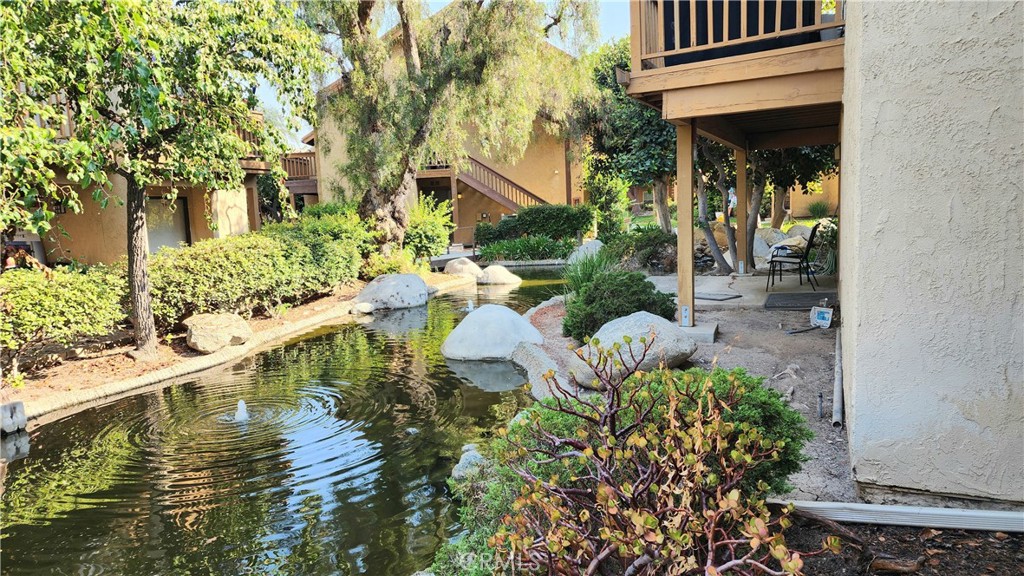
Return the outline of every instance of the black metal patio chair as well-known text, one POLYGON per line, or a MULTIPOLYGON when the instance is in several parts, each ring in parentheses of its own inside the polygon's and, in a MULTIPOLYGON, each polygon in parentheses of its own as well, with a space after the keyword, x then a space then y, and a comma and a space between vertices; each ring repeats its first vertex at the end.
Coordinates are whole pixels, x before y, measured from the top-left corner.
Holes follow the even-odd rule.
POLYGON ((804 275, 815 292, 816 278, 809 259, 817 231, 820 225, 816 223, 812 228, 806 246, 802 251, 798 248, 786 247, 775 247, 768 261, 769 265, 769 276, 766 282, 766 291, 770 290, 770 286, 774 286, 776 274, 781 282, 784 270, 796 267, 801 287, 804 275))

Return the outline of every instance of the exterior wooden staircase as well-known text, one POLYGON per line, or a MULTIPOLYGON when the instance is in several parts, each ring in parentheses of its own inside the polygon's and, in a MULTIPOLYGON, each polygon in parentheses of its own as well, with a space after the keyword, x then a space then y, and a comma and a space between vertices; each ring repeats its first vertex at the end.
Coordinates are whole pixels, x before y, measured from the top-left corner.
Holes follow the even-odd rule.
MULTIPOLYGON (((470 156, 464 169, 455 172, 455 178, 471 187, 492 200, 513 211, 523 207, 549 203, 547 201, 486 165, 474 157, 470 156)), ((448 163, 435 158, 427 160, 420 169, 418 177, 431 176, 450 175, 452 168, 448 163)))

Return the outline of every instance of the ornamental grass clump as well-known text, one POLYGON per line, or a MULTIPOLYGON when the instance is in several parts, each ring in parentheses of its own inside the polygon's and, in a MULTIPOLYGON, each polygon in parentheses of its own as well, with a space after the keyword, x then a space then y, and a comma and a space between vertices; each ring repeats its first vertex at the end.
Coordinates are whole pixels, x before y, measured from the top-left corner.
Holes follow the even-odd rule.
MULTIPOLYGON (((502 516, 499 527, 489 543, 497 563, 517 565, 521 572, 571 575, 801 574, 804 557, 838 549, 840 540, 829 536, 819 549, 804 553, 789 548, 782 533, 790 524, 790 508, 770 508, 766 501, 773 475, 754 477, 793 457, 789 444, 796 444, 796 455, 809 434, 805 426, 785 426, 788 434, 771 429, 776 423, 748 421, 750 396, 763 389, 758 381, 739 373, 643 373, 635 370, 651 348, 652 340, 642 339, 643 352, 635 356, 626 342, 603 350, 598 342, 590 342, 590 351, 578 354, 587 359, 598 383, 599 393, 561 384, 549 373, 545 379, 553 397, 499 433, 498 457, 520 482, 511 509, 502 516)), ((792 412, 775 393, 779 411, 792 412)))

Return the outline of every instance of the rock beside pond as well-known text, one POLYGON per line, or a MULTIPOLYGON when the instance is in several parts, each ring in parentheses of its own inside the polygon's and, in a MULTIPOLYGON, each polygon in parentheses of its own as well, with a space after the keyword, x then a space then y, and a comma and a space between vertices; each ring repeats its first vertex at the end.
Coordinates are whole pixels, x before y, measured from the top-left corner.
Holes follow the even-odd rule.
POLYGON ((186 342, 189 347, 204 354, 210 354, 230 345, 242 345, 252 337, 253 333, 247 322, 237 314, 229 313, 219 313, 217 314, 200 314, 189 317, 183 323, 187 330, 186 342))
POLYGON ((365 307, 360 308, 359 304, 369 304, 373 310, 390 309, 400 309, 426 305, 428 297, 428 290, 425 282, 417 274, 389 274, 379 276, 365 286, 359 294, 353 301, 355 310, 361 312, 365 307))
POLYGON ((797 224, 793 226, 789 229, 787 233, 787 237, 791 238, 799 236, 805 239, 805 240, 809 239, 811 228, 807 226, 797 224))
POLYGON ((571 264, 585 257, 596 255, 603 247, 604 243, 596 239, 584 243, 575 249, 573 251, 568 257, 567 262, 571 264))
POLYGON ((507 307, 493 304, 486 304, 469 313, 448 336, 441 347, 441 353, 446 358, 456 360, 510 360, 517 345, 522 342, 543 343, 543 338, 539 331, 519 314, 507 307))
POLYGON ((772 228, 758 228, 755 232, 756 235, 763 240, 770 246, 772 246, 787 239, 787 235, 778 229, 772 228))
POLYGON ((474 262, 468 258, 462 257, 447 262, 444 269, 444 273, 452 275, 469 276, 476 278, 482 273, 482 269, 474 262))
POLYGON ((479 452, 475 444, 470 444, 463 447, 463 451, 459 461, 453 469, 451 478, 456 481, 461 481, 474 474, 480 470, 485 464, 486 460, 479 452))
POLYGON ((499 265, 492 265, 484 269, 477 278, 478 284, 518 284, 522 282, 521 278, 511 272, 503 266, 499 265))
POLYGON ((770 244, 761 237, 756 235, 753 240, 753 254, 755 258, 766 258, 770 256, 771 251, 770 244))
MULTIPOLYGON (((669 369, 680 365, 693 355, 697 348, 696 342, 674 322, 648 312, 640 311, 625 317, 610 321, 601 327, 594 336, 603 348, 609 348, 616 343, 622 343, 625 336, 629 336, 633 340, 629 347, 635 355, 639 356, 643 351, 644 345, 640 343, 640 338, 644 337, 650 340, 652 331, 655 335, 652 347, 639 366, 640 370, 648 371, 658 367, 662 362, 669 369)), ((581 350, 585 355, 588 349, 582 346, 581 350)), ((628 354, 623 343, 623 355, 628 354)))

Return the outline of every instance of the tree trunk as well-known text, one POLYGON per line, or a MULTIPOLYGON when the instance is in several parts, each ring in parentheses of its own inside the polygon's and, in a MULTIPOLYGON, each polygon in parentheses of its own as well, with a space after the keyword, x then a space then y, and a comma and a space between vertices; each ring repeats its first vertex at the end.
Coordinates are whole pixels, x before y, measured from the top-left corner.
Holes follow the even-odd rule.
POLYGON ((732 273, 733 269, 722 253, 709 224, 708 215, 708 202, 706 182, 704 176, 698 168, 697 173, 697 181, 696 192, 698 199, 698 219, 700 226, 704 233, 706 241, 713 256, 720 272, 724 274, 732 273))
POLYGON ((656 220, 661 230, 667 233, 672 233, 673 226, 668 205, 668 176, 664 175, 654 179, 653 186, 654 209, 656 220))
POLYGON ((366 191, 360 203, 358 212, 361 218, 373 222, 380 235, 377 240, 386 254, 393 249, 401 247, 404 240, 404 235, 409 223, 408 202, 411 195, 415 195, 417 189, 415 176, 416 168, 411 163, 404 171, 401 183, 397 189, 393 191, 379 185, 372 187, 366 191))
MULTIPOLYGON (((747 237, 746 255, 749 269, 752 270, 756 269, 753 253, 753 246, 759 219, 760 206, 763 198, 765 188, 763 174, 761 180, 755 180, 752 189, 750 201, 750 206, 746 221, 747 237)), ((744 225, 738 222, 737 225, 744 225)))
POLYGON ((786 198, 789 193, 789 189, 780 191, 779 187, 776 187, 773 193, 772 204, 772 209, 771 228, 780 229, 785 220, 787 214, 784 207, 786 198))
POLYGON ((131 306, 132 320, 135 329, 136 349, 131 355, 138 360, 148 360, 156 357, 157 347, 157 337, 151 304, 150 285, 148 274, 148 262, 149 248, 145 209, 145 189, 139 185, 134 176, 128 175, 127 195, 128 269, 129 298, 131 306))

